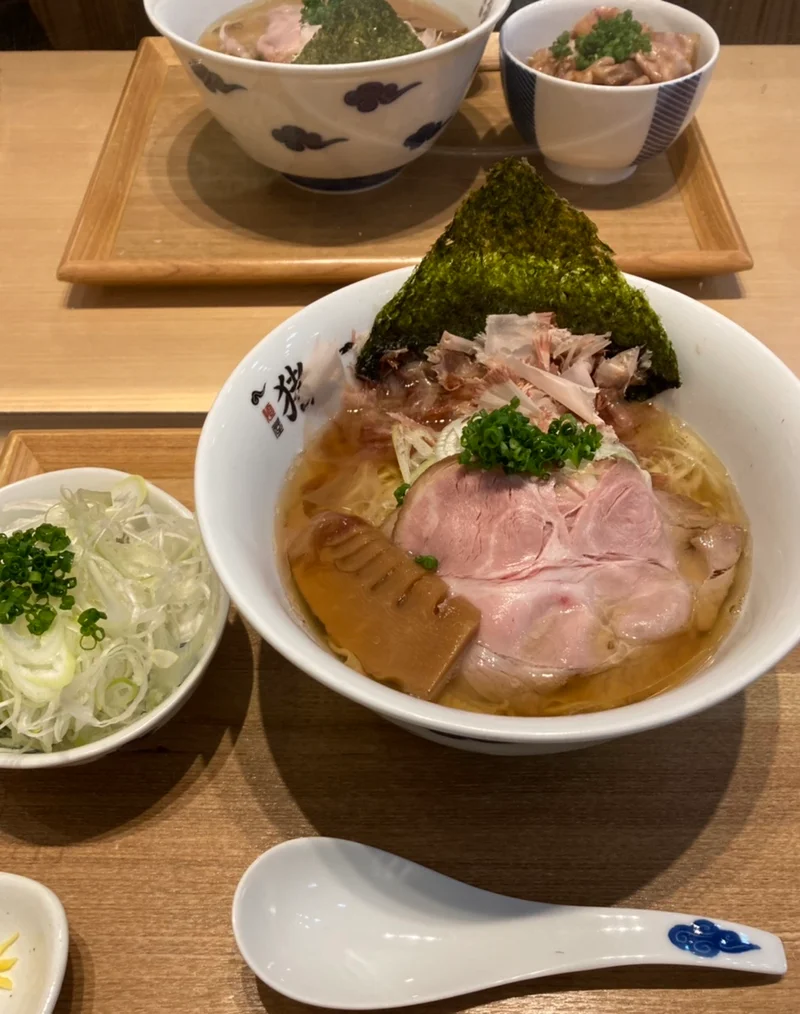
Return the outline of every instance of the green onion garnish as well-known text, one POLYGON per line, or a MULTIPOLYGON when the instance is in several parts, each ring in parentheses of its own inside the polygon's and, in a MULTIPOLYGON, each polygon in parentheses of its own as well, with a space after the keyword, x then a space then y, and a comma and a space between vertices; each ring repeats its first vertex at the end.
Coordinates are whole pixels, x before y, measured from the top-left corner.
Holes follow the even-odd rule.
POLYGON ((572 51, 570 44, 570 35, 569 31, 564 31, 559 35, 550 48, 552 54, 558 61, 571 55, 572 51))
POLYGON ((518 410, 519 399, 515 398, 506 406, 488 413, 483 409, 471 418, 462 432, 461 441, 463 448, 459 460, 462 465, 489 470, 500 466, 506 474, 529 474, 542 479, 568 462, 576 467, 584 460, 592 460, 602 441, 602 436, 593 424, 582 426, 569 414, 552 421, 546 433, 535 426, 518 410))
POLYGON ((85 650, 92 650, 105 636, 105 631, 98 625, 97 621, 101 619, 108 619, 105 613, 94 608, 88 608, 81 613, 78 618, 81 636, 80 645, 85 650), (93 642, 84 646, 84 640, 93 642))
MULTIPOLYGON (((11 625, 19 616, 24 616, 30 633, 40 637, 49 630, 57 614, 51 599, 55 600, 62 611, 74 608, 75 598, 71 593, 78 581, 70 574, 75 554, 69 550, 70 540, 64 528, 45 523, 34 528, 8 534, 0 533, 0 624, 11 625)), ((104 613, 90 609, 81 614, 79 620, 82 642, 84 637, 94 638, 94 645, 105 636, 96 620, 106 618, 104 613)))
MULTIPOLYGON (((643 29, 641 23, 634 19, 631 10, 627 10, 611 18, 600 18, 589 33, 575 38, 575 65, 578 70, 584 70, 602 57, 612 57, 616 64, 625 62, 637 52, 651 52, 651 38, 643 29)), ((556 41, 551 51, 557 56, 555 49, 564 37, 563 33, 556 41)))

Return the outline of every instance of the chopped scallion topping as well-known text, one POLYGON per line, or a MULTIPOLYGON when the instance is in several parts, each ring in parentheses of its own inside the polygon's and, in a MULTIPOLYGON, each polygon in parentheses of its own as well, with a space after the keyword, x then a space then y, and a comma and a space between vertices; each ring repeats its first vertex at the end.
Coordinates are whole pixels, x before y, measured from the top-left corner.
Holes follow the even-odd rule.
POLYGON ((421 555, 415 557, 415 563, 416 563, 427 571, 436 571, 438 568, 438 559, 431 555, 421 555))
MULTIPOLYGON (((76 555, 69 550, 70 540, 64 528, 44 523, 37 527, 8 534, 0 532, 0 624, 11 625, 19 616, 24 616, 30 633, 40 637, 50 629, 57 614, 51 600, 57 600, 59 609, 69 611, 75 606, 75 596, 70 593, 76 586, 76 578, 69 575, 76 555)), ((105 614, 93 609, 84 611, 79 618, 82 637, 95 639, 91 647, 104 637, 104 632, 97 624, 97 620, 106 618, 105 614)))
MULTIPOLYGON (((585 70, 596 61, 604 57, 611 57, 617 64, 625 62, 638 52, 651 52, 651 38, 643 29, 642 24, 634 18, 631 10, 626 10, 612 18, 600 18, 589 33, 574 39, 576 69, 580 71, 585 70)), ((558 60, 563 58, 556 53, 556 49, 566 33, 561 34, 554 44, 551 50, 558 60)))
POLYGON ((572 54, 572 50, 570 44, 570 35, 569 31, 564 31, 559 35, 550 48, 552 55, 558 60, 564 59, 572 54))
POLYGON ((518 409, 519 399, 515 398, 506 406, 488 413, 483 409, 471 418, 462 432, 461 442, 464 449, 459 458, 461 465, 490 469, 501 467, 506 474, 525 474, 544 478, 554 469, 562 467, 568 462, 576 467, 584 460, 592 460, 602 441, 602 436, 593 424, 582 426, 569 414, 552 421, 546 433, 535 426, 518 409))
POLYGON ((98 625, 97 621, 103 619, 107 619, 107 614, 94 608, 89 608, 81 612, 77 619, 80 627, 81 641, 81 647, 87 650, 93 649, 105 636, 105 631, 98 625), (91 641, 89 645, 84 645, 84 640, 91 641))

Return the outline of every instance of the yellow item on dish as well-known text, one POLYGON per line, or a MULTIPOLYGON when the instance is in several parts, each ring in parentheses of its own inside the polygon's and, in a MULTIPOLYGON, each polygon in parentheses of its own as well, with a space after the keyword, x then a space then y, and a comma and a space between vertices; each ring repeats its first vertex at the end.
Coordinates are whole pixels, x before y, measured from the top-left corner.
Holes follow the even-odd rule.
MULTIPOLYGON (((19 937, 19 933, 17 932, 0 944, 0 957, 16 942, 19 937)), ((18 958, 9 958, 0 960, 0 972, 5 972, 14 967, 17 962, 18 958)), ((10 990, 14 987, 12 981, 8 976, 0 975, 0 989, 10 990)))

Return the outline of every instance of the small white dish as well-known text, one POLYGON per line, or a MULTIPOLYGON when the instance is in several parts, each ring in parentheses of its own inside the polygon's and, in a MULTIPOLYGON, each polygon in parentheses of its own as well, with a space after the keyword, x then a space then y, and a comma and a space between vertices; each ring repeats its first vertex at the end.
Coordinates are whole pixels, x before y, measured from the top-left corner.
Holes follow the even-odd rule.
POLYGON ((232 915, 235 939, 248 966, 265 984, 295 1000, 320 1007, 355 1010, 391 1008, 440 1000, 495 986, 556 974, 625 965, 667 964, 781 975, 787 970, 781 939, 771 933, 691 915, 629 909, 548 905, 506 897, 466 885, 384 851, 350 841, 327 838, 303 838, 284 843, 261 855, 244 874, 235 892, 232 915))
MULTIPOLYGON (((231 602, 220 586, 215 615, 212 619, 206 644, 197 662, 179 686, 157 706, 130 724, 92 743, 48 753, 28 753, 0 747, 0 769, 60 767, 83 764, 115 751, 123 745, 158 729, 186 703, 196 689, 222 638, 231 602)), ((37 475, 0 488, 0 511, 27 500, 57 498, 63 487, 74 489, 80 488, 105 491, 129 474, 113 469, 87 467, 60 470, 37 475)), ((159 510, 191 518, 193 514, 183 504, 148 481, 148 502, 159 510)))
POLYGON ((3 954, 3 958, 16 958, 17 962, 11 971, 1 973, 12 980, 13 987, 10 991, 0 990, 0 1009, 5 1014, 52 1014, 62 985, 67 961, 69 932, 65 911, 60 901, 53 891, 34 880, 10 873, 0 872, 0 945, 15 934, 20 934, 13 945, 3 954))

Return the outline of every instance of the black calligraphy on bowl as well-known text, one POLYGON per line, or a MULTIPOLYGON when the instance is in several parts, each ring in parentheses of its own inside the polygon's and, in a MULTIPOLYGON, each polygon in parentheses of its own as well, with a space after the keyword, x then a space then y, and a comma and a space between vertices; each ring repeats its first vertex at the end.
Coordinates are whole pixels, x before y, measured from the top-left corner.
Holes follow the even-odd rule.
POLYGON ((278 383, 272 388, 276 393, 278 402, 283 416, 293 423, 297 417, 297 403, 302 385, 303 363, 298 361, 295 366, 286 365, 278 378, 278 383))
MULTIPOLYGON (((275 392, 278 409, 268 401, 260 411, 270 425, 275 437, 279 438, 284 431, 284 423, 294 423, 298 417, 298 412, 303 413, 315 403, 313 397, 303 399, 301 393, 303 378, 303 364, 300 360, 293 365, 287 364, 278 376, 278 382, 271 388, 275 392)), ((258 406, 266 390, 266 383, 262 389, 251 392, 250 399, 253 406, 258 406)))
POLYGON ((280 128, 273 129, 271 133, 274 140, 286 146, 289 150, 300 153, 309 150, 320 150, 338 143, 346 142, 348 138, 340 137, 324 140, 318 132, 310 132, 296 125, 285 125, 280 128))
POLYGON ((379 105, 388 105, 394 102, 409 91, 419 86, 422 82, 416 81, 402 88, 393 83, 370 82, 362 83, 356 88, 346 93, 344 97, 345 104, 355 108, 362 113, 367 113, 375 111, 379 105))
POLYGON ((414 150, 429 142, 441 131, 444 126, 446 121, 427 122, 403 141, 404 146, 412 150, 414 150))
POLYGON ((238 84, 225 82, 220 75, 208 68, 199 61, 189 61, 189 67, 195 75, 210 92, 227 94, 239 90, 247 90, 245 86, 238 84))

